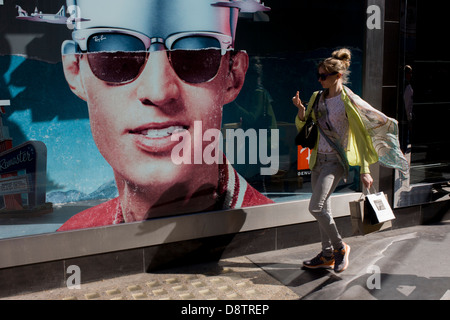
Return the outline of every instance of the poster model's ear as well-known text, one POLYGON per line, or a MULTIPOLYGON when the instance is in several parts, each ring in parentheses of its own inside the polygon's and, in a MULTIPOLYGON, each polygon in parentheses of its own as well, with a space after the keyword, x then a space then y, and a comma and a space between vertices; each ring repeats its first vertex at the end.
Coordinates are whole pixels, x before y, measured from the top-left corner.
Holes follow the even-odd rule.
POLYGON ((71 90, 80 98, 86 101, 86 96, 84 88, 81 80, 80 71, 80 59, 81 55, 77 52, 76 47, 76 43, 71 40, 67 40, 63 42, 61 50, 62 56, 62 61, 64 73, 66 79, 71 90))
POLYGON ((229 103, 235 100, 242 88, 245 80, 245 76, 249 65, 249 57, 245 51, 238 51, 237 53, 231 54, 230 59, 230 68, 229 73, 227 77, 227 90, 225 98, 225 103, 229 103))

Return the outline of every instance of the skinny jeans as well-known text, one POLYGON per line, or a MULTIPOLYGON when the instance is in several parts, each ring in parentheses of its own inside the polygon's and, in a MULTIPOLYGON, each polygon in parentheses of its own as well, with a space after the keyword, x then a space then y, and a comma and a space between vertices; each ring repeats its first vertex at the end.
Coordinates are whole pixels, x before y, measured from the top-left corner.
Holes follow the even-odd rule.
POLYGON ((333 249, 340 249, 343 245, 342 237, 340 236, 333 218, 331 207, 331 196, 344 174, 344 169, 337 155, 338 154, 318 154, 315 165, 311 172, 312 194, 309 206, 309 210, 318 222, 320 232, 322 247, 322 252, 324 256, 329 257, 333 255, 333 249))

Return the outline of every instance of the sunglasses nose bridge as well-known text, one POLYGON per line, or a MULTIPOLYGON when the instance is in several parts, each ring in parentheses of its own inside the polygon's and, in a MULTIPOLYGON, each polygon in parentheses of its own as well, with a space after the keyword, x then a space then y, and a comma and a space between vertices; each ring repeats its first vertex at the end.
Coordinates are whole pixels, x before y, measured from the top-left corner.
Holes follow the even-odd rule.
POLYGON ((167 50, 167 49, 164 43, 164 39, 160 38, 151 38, 150 46, 148 50, 150 52, 160 51, 164 51, 167 50))
POLYGON ((142 77, 146 79, 160 79, 159 82, 164 82, 166 78, 170 77, 171 75, 175 76, 175 73, 173 69, 167 54, 167 50, 154 50, 147 53, 146 63, 143 65, 140 76, 138 78, 142 77))
POLYGON ((165 51, 155 51, 148 54, 146 63, 143 67, 140 74, 135 81, 138 86, 138 96, 141 101, 146 100, 152 101, 156 105, 162 105, 165 101, 176 98, 178 88, 177 81, 178 78, 175 73, 170 63, 165 51))

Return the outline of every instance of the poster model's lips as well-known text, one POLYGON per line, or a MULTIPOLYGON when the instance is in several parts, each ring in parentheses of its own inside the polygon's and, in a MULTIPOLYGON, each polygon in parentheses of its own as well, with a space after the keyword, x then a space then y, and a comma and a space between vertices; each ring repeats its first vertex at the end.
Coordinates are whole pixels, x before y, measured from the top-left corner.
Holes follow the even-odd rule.
POLYGON ((132 135, 137 147, 147 152, 154 153, 165 153, 170 152, 175 145, 179 143, 178 141, 172 141, 171 136, 176 132, 180 130, 182 131, 186 130, 190 127, 179 122, 166 122, 162 123, 153 123, 144 125, 129 131, 128 133, 132 135))
POLYGON ((184 126, 171 126, 166 128, 160 129, 148 129, 137 132, 133 132, 136 134, 140 134, 145 136, 149 138, 162 138, 171 136, 175 131, 180 130, 184 130, 184 126))
POLYGON ((177 123, 151 123, 153 124, 144 125, 137 128, 129 131, 129 133, 134 134, 138 134, 143 135, 149 138, 156 138, 154 139, 160 138, 169 137, 175 132, 179 130, 186 130, 189 128, 183 124, 177 123))

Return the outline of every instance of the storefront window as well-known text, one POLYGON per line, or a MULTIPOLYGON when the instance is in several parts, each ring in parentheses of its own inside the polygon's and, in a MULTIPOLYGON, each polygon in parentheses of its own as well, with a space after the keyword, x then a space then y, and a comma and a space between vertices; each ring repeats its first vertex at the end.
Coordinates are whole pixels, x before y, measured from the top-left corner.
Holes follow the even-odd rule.
POLYGON ((429 36, 446 28, 446 9, 442 7, 442 2, 403 1, 402 33, 404 54, 403 58, 402 83, 402 90, 399 103, 400 135, 403 149, 410 159, 411 165, 410 175, 406 177, 401 177, 398 181, 397 197, 395 203, 398 206, 410 205, 448 199, 450 174, 450 143, 447 130, 447 120, 450 115, 450 103, 445 88, 450 71, 450 61, 447 53, 435 39, 429 36), (441 10, 434 10, 439 6, 441 10))
MULTIPOLYGON (((362 86, 363 50, 366 10, 364 2, 352 1, 338 4, 332 1, 311 2, 291 1, 269 1, 265 3, 272 7, 272 11, 265 19, 253 17, 243 20, 238 38, 251 56, 249 69, 246 82, 242 91, 238 97, 232 104, 225 106, 223 128, 236 128, 275 129, 279 131, 279 170, 271 176, 262 176, 258 174, 261 163, 253 165, 236 165, 237 170, 250 181, 253 186, 277 202, 305 199, 311 197, 310 173, 308 166, 310 150, 298 148, 294 143, 296 132, 294 121, 297 111, 291 100, 297 89, 303 102, 308 102, 313 92, 322 89, 316 77, 317 66, 320 61, 329 56, 331 52, 337 48, 346 47, 352 49, 352 61, 349 87, 356 93, 361 94, 362 86), (317 23, 317 15, 312 13, 322 12, 326 16, 338 16, 340 23, 331 28, 329 22, 317 23), (257 38, 249 35, 257 30, 257 38)), ((360 190, 359 173, 358 168, 351 168, 348 181, 341 183, 336 192, 352 192, 360 190)))
MULTIPOLYGON (((125 91, 117 95, 117 99, 88 87, 86 82, 71 82, 70 74, 77 65, 74 52, 64 47, 69 65, 61 59, 61 44, 72 37, 73 25, 29 21, 48 19, 55 21, 74 14, 63 0, 41 1, 35 12, 35 1, 20 1, 20 7, 9 1, 0 4, 0 92, 2 135, 0 160, 2 216, 0 238, 55 232, 72 217, 85 210, 96 207, 117 206, 118 189, 127 189, 130 184, 117 182, 119 176, 140 179, 147 174, 156 180, 176 175, 177 169, 161 166, 152 172, 137 160, 120 159, 119 153, 131 154, 123 148, 115 149, 121 142, 108 133, 114 124, 102 125, 107 117, 118 122, 127 120, 132 103, 114 107, 113 103, 126 96, 125 91), (110 99, 110 112, 92 109, 101 98, 110 99)), ((240 12, 235 44, 236 54, 233 63, 247 51, 250 63, 243 87, 234 99, 224 98, 222 118, 219 122, 221 108, 216 95, 199 90, 184 96, 200 98, 213 104, 216 112, 200 124, 195 121, 208 114, 200 109, 202 104, 193 101, 182 106, 196 106, 191 117, 193 128, 206 131, 205 125, 218 126, 224 139, 222 149, 234 168, 265 202, 249 202, 249 206, 306 199, 311 195, 310 177, 307 164, 309 151, 297 147, 294 142, 296 131, 294 121, 296 110, 291 100, 297 89, 305 103, 320 87, 316 75, 317 64, 337 48, 347 47, 353 52, 349 87, 359 95, 362 90, 362 71, 366 10, 364 1, 303 1, 286 0, 264 2, 272 10, 253 13, 240 12), (227 130, 256 133, 232 145, 234 157, 230 153, 227 130), (238 160, 238 155, 244 155, 244 162, 238 160), (326 17, 337 17, 338 23, 326 17)), ((186 203, 178 199, 191 191, 183 187, 181 180, 159 196, 157 204, 159 216, 193 213, 203 210, 223 210, 213 205, 203 209, 205 195, 213 187, 202 184, 194 193, 198 198, 186 203)), ((101 69, 107 59, 105 55, 89 58, 89 70, 82 69, 101 81, 136 83, 135 78, 144 75, 144 71, 129 72, 133 65, 125 65, 119 81, 112 67, 101 69)), ((207 84, 198 87, 204 89, 219 79, 213 77, 225 68, 220 63, 210 76, 201 75, 189 76, 186 70, 176 65, 181 58, 169 53, 168 57, 174 72, 184 83, 207 84)), ((353 168, 348 179, 338 187, 337 192, 353 192, 359 190, 359 171, 353 168)), ((128 133, 136 135, 138 131, 149 135, 152 128, 126 126, 128 133)), ((161 150, 139 140, 138 144, 147 155, 161 150)), ((111 32, 92 39, 96 47, 110 39, 111 32)), ((169 130, 184 129, 189 125, 172 122, 169 130)), ((95 16, 73 22, 95 25, 95 16)), ((157 105, 156 101, 143 97, 139 101, 147 106, 157 105)), ((218 94, 226 98, 225 85, 217 85, 218 94)), ((199 174, 192 174, 191 183, 201 174, 213 178, 205 171, 199 170, 199 174)), ((80 13, 101 14, 101 10, 82 9, 80 13)), ((163 113, 167 115, 182 105, 174 104, 163 113)), ((146 115, 135 110, 136 120, 143 119, 146 115)), ((181 147, 178 160, 187 160, 181 147)), ((203 33, 197 35, 196 41, 211 35, 203 33)), ((202 136, 204 146, 213 141, 202 136)), ((174 37, 170 45, 182 45, 174 37)), ((117 90, 120 86, 116 83, 107 88, 117 90)), ((146 189, 135 186, 134 193, 146 189)), ((157 53, 151 52, 150 57, 162 57, 157 53)), ((162 131, 148 120, 155 131, 162 131)), ((92 228, 103 223, 86 224, 92 228)), ((113 216, 111 222, 115 223, 119 216, 113 216)), ((220 17, 228 23, 233 19, 220 17)), ((178 28, 176 32, 192 31, 178 28)), ((139 16, 142 9, 132 12, 139 16)), ((193 70, 203 66, 198 62, 193 70)), ((115 8, 110 0, 107 7, 115 8)))

